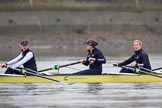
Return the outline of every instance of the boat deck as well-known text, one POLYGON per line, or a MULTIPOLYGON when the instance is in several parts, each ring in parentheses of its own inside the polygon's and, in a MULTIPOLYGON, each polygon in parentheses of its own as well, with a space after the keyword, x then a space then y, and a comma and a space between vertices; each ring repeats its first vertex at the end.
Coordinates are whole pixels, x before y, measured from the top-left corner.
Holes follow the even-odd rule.
MULTIPOLYGON (((66 82, 79 83, 140 83, 157 82, 162 82, 162 78, 157 77, 145 74, 140 75, 136 74, 132 74, 120 73, 109 73, 111 74, 94 75, 77 75, 67 74, 49 75, 48 75, 43 76, 49 78, 54 79, 60 81, 66 82)), ((56 82, 51 80, 50 80, 43 78, 41 78, 37 76, 32 76, 14 75, 0 74, 0 83, 47 83, 56 82)), ((162 74, 157 74, 160 75, 162 76, 162 74)))

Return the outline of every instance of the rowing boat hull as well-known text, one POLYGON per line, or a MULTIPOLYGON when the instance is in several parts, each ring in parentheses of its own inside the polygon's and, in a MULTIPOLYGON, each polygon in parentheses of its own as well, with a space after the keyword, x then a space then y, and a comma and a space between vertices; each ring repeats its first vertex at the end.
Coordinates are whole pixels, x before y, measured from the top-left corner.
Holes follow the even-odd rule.
MULTIPOLYGON (((108 74, 104 75, 56 75, 44 76, 46 77, 61 81, 65 82, 80 83, 140 83, 157 82, 162 82, 162 78, 154 77, 156 76, 146 75, 142 75, 126 74, 108 74)), ((48 83, 55 82, 47 79, 46 79, 35 76, 25 76, 27 77, 20 75, 9 75, 1 74, 0 77, 0 83, 48 83)))

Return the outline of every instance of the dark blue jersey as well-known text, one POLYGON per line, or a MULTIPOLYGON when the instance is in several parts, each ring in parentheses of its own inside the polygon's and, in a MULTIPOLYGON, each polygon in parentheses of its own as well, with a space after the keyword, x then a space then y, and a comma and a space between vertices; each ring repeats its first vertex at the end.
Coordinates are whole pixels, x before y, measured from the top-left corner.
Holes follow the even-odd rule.
POLYGON ((128 59, 123 62, 119 63, 118 66, 124 66, 129 64, 135 61, 136 63, 136 67, 143 67, 151 70, 151 67, 150 62, 148 56, 148 54, 142 49, 138 51, 135 51, 135 54, 133 55, 128 59))
MULTIPOLYGON (((6 63, 10 65, 11 65, 15 68, 19 68, 19 65, 23 65, 25 67, 23 68, 28 68, 32 70, 37 71, 37 67, 34 54, 30 49, 26 49, 28 50, 24 51, 18 56, 14 59, 8 62, 6 63), (30 52, 32 55, 29 55, 30 52), (27 56, 28 53, 28 58, 27 56), (32 57, 29 57, 30 56, 32 57), (27 59, 24 59, 25 58, 27 59)), ((13 73, 18 74, 23 74, 20 72, 16 71, 12 69, 7 69, 5 73, 6 74, 15 74, 13 73)))
POLYGON ((89 68, 92 69, 102 69, 102 64, 107 62, 106 61, 106 60, 101 50, 100 50, 96 48, 94 48, 91 53, 90 51, 87 56, 86 60, 83 64, 88 66, 89 64, 89 68), (89 62, 88 60, 90 57, 93 58, 97 59, 96 60, 92 62, 89 62))
POLYGON ((107 62, 106 61, 106 60, 102 52, 103 51, 98 50, 100 49, 95 48, 90 52, 89 52, 87 56, 86 61, 83 62, 84 65, 88 66, 88 64, 90 69, 85 70, 78 72, 77 72, 73 74, 82 75, 98 75, 102 74, 102 64, 107 62), (91 57, 91 58, 95 58, 95 61, 90 62, 87 60, 91 57))
POLYGON ((33 53, 33 57, 25 63, 23 64, 24 68, 28 68, 32 70, 37 71, 37 67, 35 57, 33 52, 29 49, 28 49, 22 53, 23 57, 24 58, 28 52, 32 52, 33 53))

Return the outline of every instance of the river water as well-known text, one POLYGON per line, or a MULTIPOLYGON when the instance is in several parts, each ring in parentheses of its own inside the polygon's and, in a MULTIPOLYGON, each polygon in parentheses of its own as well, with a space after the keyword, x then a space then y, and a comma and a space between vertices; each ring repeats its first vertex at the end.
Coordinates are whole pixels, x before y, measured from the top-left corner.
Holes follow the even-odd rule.
MULTIPOLYGON (((109 108, 107 107, 114 108, 162 108, 162 83, 103 83, 97 84, 79 83, 75 83, 71 85, 64 84, 60 83, 45 83, 19 84, 21 83, 13 84, 6 84, 0 83, 0 107, 4 108, 62 108, 109 108)), ((48 68, 54 64, 61 64, 59 65, 76 62, 80 58, 74 58, 64 57, 62 58, 43 58, 39 59, 37 63, 38 65, 38 69, 48 68)), ((121 69, 112 66, 112 62, 116 62, 126 59, 124 58, 107 57, 107 64, 103 65, 104 71, 103 73, 113 72, 117 72, 121 69)), ((88 68, 79 64, 76 65, 65 68, 60 69, 60 73, 72 73, 84 69, 88 68)), ((153 68, 161 67, 162 56, 151 56, 150 59, 153 68)), ((1 68, 1 73, 3 70, 1 68)), ((52 71, 49 73, 53 73, 52 71)), ((56 73, 58 72, 53 72, 56 73)))

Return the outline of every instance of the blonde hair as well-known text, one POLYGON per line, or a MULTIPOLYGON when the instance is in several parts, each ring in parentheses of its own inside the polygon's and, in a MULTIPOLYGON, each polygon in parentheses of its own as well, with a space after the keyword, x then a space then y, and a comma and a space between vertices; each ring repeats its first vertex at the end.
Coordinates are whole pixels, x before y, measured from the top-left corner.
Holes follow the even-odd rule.
POLYGON ((138 40, 134 40, 134 43, 138 42, 136 43, 139 43, 142 47, 142 41, 138 40))

